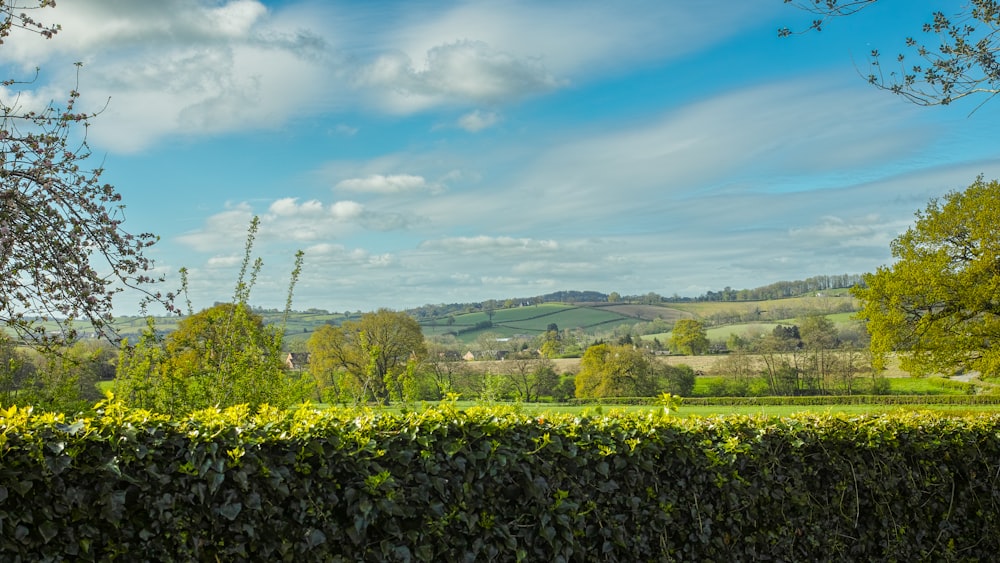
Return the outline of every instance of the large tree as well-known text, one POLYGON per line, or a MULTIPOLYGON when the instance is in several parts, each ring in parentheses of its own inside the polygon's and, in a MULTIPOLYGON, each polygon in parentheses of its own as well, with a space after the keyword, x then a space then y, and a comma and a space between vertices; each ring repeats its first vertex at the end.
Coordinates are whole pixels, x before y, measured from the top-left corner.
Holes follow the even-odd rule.
POLYGON ((415 368, 426 356, 427 351, 420 325, 416 320, 405 313, 381 309, 376 312, 363 315, 358 321, 345 321, 341 327, 321 330, 314 333, 309 342, 309 349, 315 358, 318 353, 323 359, 323 365, 331 369, 336 366, 348 373, 354 380, 357 398, 363 400, 373 400, 383 403, 404 398, 404 386, 406 377, 415 377, 415 368))
MULTIPOLYGON (((70 90, 64 103, 53 102, 44 107, 27 107, 16 89, 30 83, 32 76, 26 81, 16 78, 2 82, 7 99, 0 98, 0 322, 20 335, 40 342, 73 335, 73 320, 83 320, 102 333, 111 319, 113 296, 127 288, 137 288, 150 298, 161 297, 148 289, 153 262, 143 253, 157 238, 149 233, 134 235, 125 230, 121 196, 113 186, 101 182, 102 168, 86 166, 90 154, 85 132, 95 113, 77 110, 78 90, 70 90), (58 334, 47 333, 37 319, 55 321, 59 326, 58 334)), ((0 0, 0 44, 9 41, 16 32, 50 38, 59 31, 59 26, 40 23, 33 14, 56 3, 51 0, 0 0)))
MULTIPOLYGON (((894 57, 893 68, 885 68, 879 49, 873 49, 870 54, 871 69, 866 79, 875 86, 902 96, 919 105, 945 105, 962 98, 975 95, 983 96, 985 102, 1000 91, 1000 3, 996 0, 964 0, 960 2, 941 2, 951 6, 932 13, 920 31, 928 38, 922 41, 910 35, 902 41, 913 57, 900 53, 894 57)), ((821 30, 830 19, 857 14, 880 0, 783 0, 816 15, 807 30, 821 30)), ((796 32, 786 27, 779 29, 779 35, 787 36, 796 32)), ((900 10, 912 9, 906 0, 898 2, 900 10)))
POLYGON ((650 355, 631 346, 599 344, 588 347, 582 358, 580 371, 576 377, 576 396, 581 398, 654 396, 657 390, 658 367, 650 355))
POLYGON ((555 366, 550 359, 526 351, 515 354, 503 363, 503 369, 502 373, 509 381, 519 401, 527 402, 538 401, 542 395, 551 394, 559 383, 559 375, 555 370, 555 366))
POLYGON ((707 352, 710 344, 704 326, 700 321, 693 319, 680 319, 675 324, 671 332, 669 343, 670 349, 681 354, 692 355, 698 355, 707 352))
POLYGON ((200 408, 246 404, 254 410, 265 404, 282 407, 304 397, 296 383, 285 371, 281 328, 265 325, 261 316, 253 313, 245 303, 222 303, 188 317, 180 322, 176 330, 168 334, 162 344, 151 325, 135 345, 123 344, 117 372, 116 394, 128 404, 161 412, 181 413, 200 408))
MULTIPOLYGON (((303 254, 300 250, 295 256, 295 266, 291 274, 283 319, 280 325, 265 325, 262 317, 254 313, 248 303, 251 292, 263 263, 259 257, 251 265, 253 245, 259 225, 259 218, 254 216, 249 226, 245 248, 232 302, 219 304, 195 314, 188 303, 188 314, 165 339, 160 337, 152 318, 148 318, 148 326, 136 344, 123 340, 116 375, 116 393, 129 405, 170 413, 180 413, 199 408, 232 406, 245 404, 255 411, 263 405, 282 407, 305 397, 304 387, 285 372, 285 354, 283 350, 283 337, 295 287, 302 268, 303 254)), ((181 269, 182 287, 186 296, 187 272, 181 269)))
POLYGON ((1000 376, 1000 183, 979 178, 965 190, 951 192, 942 199, 931 199, 925 210, 916 212, 916 224, 891 242, 891 252, 896 262, 863 277, 863 284, 852 291, 861 302, 859 317, 867 321, 875 367, 882 366, 887 355, 895 351, 901 352, 903 368, 916 374, 951 373, 958 369, 977 370, 988 376, 1000 376))

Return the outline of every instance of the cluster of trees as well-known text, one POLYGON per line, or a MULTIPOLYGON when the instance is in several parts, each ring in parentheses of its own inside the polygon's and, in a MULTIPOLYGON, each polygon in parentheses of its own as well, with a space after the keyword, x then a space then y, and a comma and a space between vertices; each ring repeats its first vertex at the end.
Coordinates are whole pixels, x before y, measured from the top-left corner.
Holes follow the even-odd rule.
POLYGON ((664 392, 682 396, 690 395, 694 387, 696 374, 693 369, 687 366, 671 366, 660 362, 648 352, 628 345, 596 344, 586 350, 581 361, 580 371, 575 378, 575 397, 582 398, 647 397, 658 395, 664 392))
POLYGON ((860 377, 872 377, 872 384, 866 387, 865 392, 878 392, 885 389, 885 383, 871 366, 870 358, 864 347, 856 345, 853 339, 855 335, 843 335, 828 317, 818 314, 805 317, 795 325, 777 325, 770 333, 744 337, 732 335, 727 343, 730 352, 718 360, 715 371, 727 377, 711 389, 712 395, 738 395, 852 394, 860 377))
POLYGON ((96 341, 82 341, 60 348, 57 353, 45 353, 21 346, 5 335, 0 334, 0 404, 5 405, 17 404, 37 406, 52 411, 75 411, 89 408, 100 396, 96 385, 98 381, 114 378, 116 353, 114 348, 96 341))
POLYGON ((152 323, 134 345, 123 341, 116 370, 115 395, 128 405, 173 414, 214 406, 224 407, 246 403, 254 412, 263 405, 284 407, 306 398, 308 383, 287 372, 282 344, 282 332, 280 327, 268 325, 243 302, 219 304, 183 319, 176 330, 163 337, 159 336, 152 323))
POLYGON ((840 275, 821 275, 795 281, 781 281, 752 289, 743 289, 737 290, 727 287, 720 291, 708 291, 703 296, 693 299, 697 301, 721 302, 744 301, 760 301, 814 294, 835 289, 851 288, 861 283, 862 279, 860 274, 844 274, 840 275))
MULTIPOLYGON (((416 320, 407 313, 383 309, 337 327, 328 325, 315 332, 308 341, 309 371, 315 385, 314 398, 331 403, 354 402, 376 402, 384 404, 397 401, 438 400, 452 394, 471 399, 536 401, 545 396, 564 397, 572 394, 572 389, 567 393, 553 363, 544 355, 547 343, 559 342, 558 329, 554 326, 540 341, 543 353, 523 342, 504 341, 503 360, 486 367, 466 361, 454 347, 427 343, 416 320)), ((497 358, 501 342, 494 336, 484 335, 476 348, 493 353, 490 357, 497 358)))

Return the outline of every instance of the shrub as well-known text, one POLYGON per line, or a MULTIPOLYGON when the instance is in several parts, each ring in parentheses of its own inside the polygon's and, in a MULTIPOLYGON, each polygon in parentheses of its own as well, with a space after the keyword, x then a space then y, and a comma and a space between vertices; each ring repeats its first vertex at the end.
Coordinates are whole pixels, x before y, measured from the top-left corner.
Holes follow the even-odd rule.
POLYGON ((1000 506, 995 479, 1000 462, 1000 414, 945 418, 930 415, 747 417, 676 419, 654 414, 537 419, 506 408, 455 410, 451 405, 398 415, 360 410, 263 410, 251 417, 246 407, 201 411, 176 419, 109 404, 99 405, 95 418, 77 419, 13 408, 1 413, 0 546, 6 560, 131 560, 420 561, 443 560, 621 561, 670 560, 990 560, 1000 549, 1000 506))

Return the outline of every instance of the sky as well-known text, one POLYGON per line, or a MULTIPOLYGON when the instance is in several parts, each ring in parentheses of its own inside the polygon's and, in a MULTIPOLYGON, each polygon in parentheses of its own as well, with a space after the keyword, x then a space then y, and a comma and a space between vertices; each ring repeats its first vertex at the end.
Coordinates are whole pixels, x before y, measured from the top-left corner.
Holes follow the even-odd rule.
MULTIPOLYGON (((743 289, 818 275, 868 272, 891 261, 889 241, 908 228, 930 199, 969 186, 978 175, 1000 178, 1000 101, 923 108, 867 85, 868 53, 877 48, 890 62, 937 8, 962 2, 885 0, 857 15, 827 23, 823 31, 778 38, 777 28, 805 29, 812 17, 778 0, 325 1, 315 0, 97 0, 63 3, 38 15, 63 27, 53 40, 17 35, 0 47, 2 76, 40 75, 28 86, 0 89, 0 99, 59 100, 79 81, 79 110, 100 111, 87 132, 94 163, 123 196, 127 231, 156 233, 161 239, 150 251, 169 291, 180 286, 178 269, 189 269, 189 296, 196 310, 231 299, 251 217, 261 218, 253 251, 264 263, 249 301, 265 308, 283 308, 296 250, 306 253, 292 308, 358 311, 533 296, 563 290, 694 296, 728 287, 743 289)), ((116 304, 117 314, 133 314, 138 297, 125 293, 116 304)))

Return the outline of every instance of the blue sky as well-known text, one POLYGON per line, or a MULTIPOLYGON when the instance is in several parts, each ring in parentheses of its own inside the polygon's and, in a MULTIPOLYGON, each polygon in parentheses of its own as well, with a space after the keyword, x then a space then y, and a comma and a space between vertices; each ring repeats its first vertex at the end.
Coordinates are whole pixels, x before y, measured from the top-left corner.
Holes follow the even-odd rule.
MULTIPOLYGON (((264 307, 282 307, 295 249, 307 253, 293 307, 343 311, 529 296, 565 289, 692 295, 725 287, 746 288, 816 275, 867 272, 890 260, 889 243, 932 198, 969 185, 977 176, 1000 177, 999 102, 990 102, 969 116, 979 101, 922 109, 865 84, 870 49, 877 48, 890 60, 936 8, 961 2, 885 0, 859 15, 829 23, 823 32, 778 39, 777 27, 805 28, 811 17, 776 0, 409 2, 357 2, 221 0, 106 0, 62 3, 45 14, 64 28, 51 42, 20 36, 2 47, 5 76, 41 67, 41 75, 21 100, 62 99, 75 80, 74 61, 82 61, 80 109, 107 107, 89 128, 96 161, 125 198, 128 229, 161 235, 152 255, 175 288, 181 266, 190 269, 191 297, 196 309, 231 298, 249 219, 262 217, 256 251, 265 264, 251 301, 264 307)), ((119 313, 134 313, 133 299, 120 300, 119 313)))

